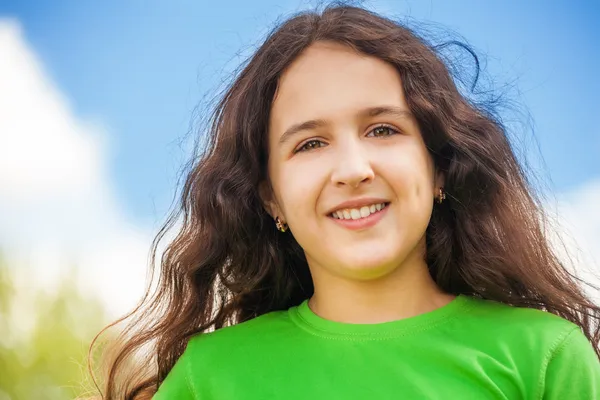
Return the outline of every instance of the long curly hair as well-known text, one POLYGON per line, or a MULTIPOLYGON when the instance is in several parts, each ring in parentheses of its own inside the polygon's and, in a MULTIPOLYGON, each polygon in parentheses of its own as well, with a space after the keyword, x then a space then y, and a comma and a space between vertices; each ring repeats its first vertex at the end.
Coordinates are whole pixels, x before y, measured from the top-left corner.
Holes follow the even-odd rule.
MULTIPOLYGON (((426 260, 431 276, 444 292, 474 296, 517 306, 549 311, 580 326, 600 357, 600 308, 587 297, 581 282, 562 262, 549 241, 542 205, 511 145, 506 127, 489 104, 472 101, 462 94, 451 67, 441 53, 445 46, 433 45, 402 24, 359 7, 335 4, 318 11, 301 12, 280 24, 241 68, 211 114, 206 145, 189 168, 179 203, 152 243, 152 266, 168 230, 176 226, 178 232, 161 255, 157 282, 134 311, 102 330, 128 322, 103 357, 102 379, 96 384, 104 399, 150 399, 176 362, 191 336, 243 322, 274 310, 285 310, 312 296, 314 288, 304 253, 290 232, 279 233, 259 197, 259 184, 267 179, 268 124, 272 102, 282 73, 306 48, 318 41, 336 42, 389 63, 399 72, 409 109, 415 115, 425 143, 437 167, 445 174, 446 201, 434 209, 426 234, 426 260)), ((98 335, 90 347, 90 357, 98 335)), ((456 43, 472 53, 468 46, 456 43)))

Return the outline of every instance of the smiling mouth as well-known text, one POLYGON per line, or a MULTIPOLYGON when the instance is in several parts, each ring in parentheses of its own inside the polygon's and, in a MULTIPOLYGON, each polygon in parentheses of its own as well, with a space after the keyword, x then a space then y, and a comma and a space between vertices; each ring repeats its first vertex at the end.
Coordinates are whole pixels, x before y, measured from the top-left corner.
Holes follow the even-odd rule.
POLYGON ((351 208, 338 210, 330 214, 329 213, 329 217, 340 220, 360 220, 368 217, 371 215, 376 214, 380 212, 386 208, 390 203, 388 202, 383 202, 369 205, 358 208, 351 208))

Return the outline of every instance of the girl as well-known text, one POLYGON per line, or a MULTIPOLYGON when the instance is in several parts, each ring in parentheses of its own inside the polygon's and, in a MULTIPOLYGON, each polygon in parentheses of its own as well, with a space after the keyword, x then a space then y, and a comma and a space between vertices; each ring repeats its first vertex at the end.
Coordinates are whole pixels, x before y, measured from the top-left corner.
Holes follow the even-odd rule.
POLYGON ((407 28, 361 8, 336 6, 317 13, 302 13, 281 24, 255 53, 216 107, 208 145, 186 180, 182 198, 183 226, 163 257, 158 291, 124 335, 125 341, 110 363, 103 393, 107 399, 355 399, 600 399, 599 326, 600 312, 553 252, 544 233, 542 211, 509 145, 505 128, 492 113, 462 97, 439 53, 407 28))

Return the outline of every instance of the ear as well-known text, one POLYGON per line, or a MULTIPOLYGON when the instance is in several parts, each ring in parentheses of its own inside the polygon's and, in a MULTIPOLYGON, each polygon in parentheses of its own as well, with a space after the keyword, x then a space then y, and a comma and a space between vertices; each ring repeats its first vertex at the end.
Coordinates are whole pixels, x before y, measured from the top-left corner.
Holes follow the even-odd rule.
POLYGON ((445 185, 445 175, 441 170, 437 169, 435 175, 435 189, 446 186, 445 185))
POLYGON ((266 181, 264 181, 259 184, 259 195, 261 199, 263 206, 269 215, 273 218, 281 215, 281 211, 275 199, 271 185, 266 181))

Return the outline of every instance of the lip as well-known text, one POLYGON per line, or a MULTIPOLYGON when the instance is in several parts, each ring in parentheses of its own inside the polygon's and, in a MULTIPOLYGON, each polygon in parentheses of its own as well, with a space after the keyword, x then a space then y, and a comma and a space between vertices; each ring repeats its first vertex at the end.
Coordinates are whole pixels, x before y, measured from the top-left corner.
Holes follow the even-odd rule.
POLYGON ((336 206, 328 211, 327 214, 329 217, 333 212, 345 209, 358 208, 365 206, 369 206, 373 204, 384 203, 389 203, 389 201, 385 199, 379 198, 363 198, 359 199, 356 199, 344 202, 336 206))
POLYGON ((387 205, 381 210, 371 214, 367 217, 361 218, 355 220, 351 219, 337 219, 330 216, 328 218, 345 228, 353 230, 362 230, 373 226, 378 223, 387 212, 391 205, 386 203, 387 205))

